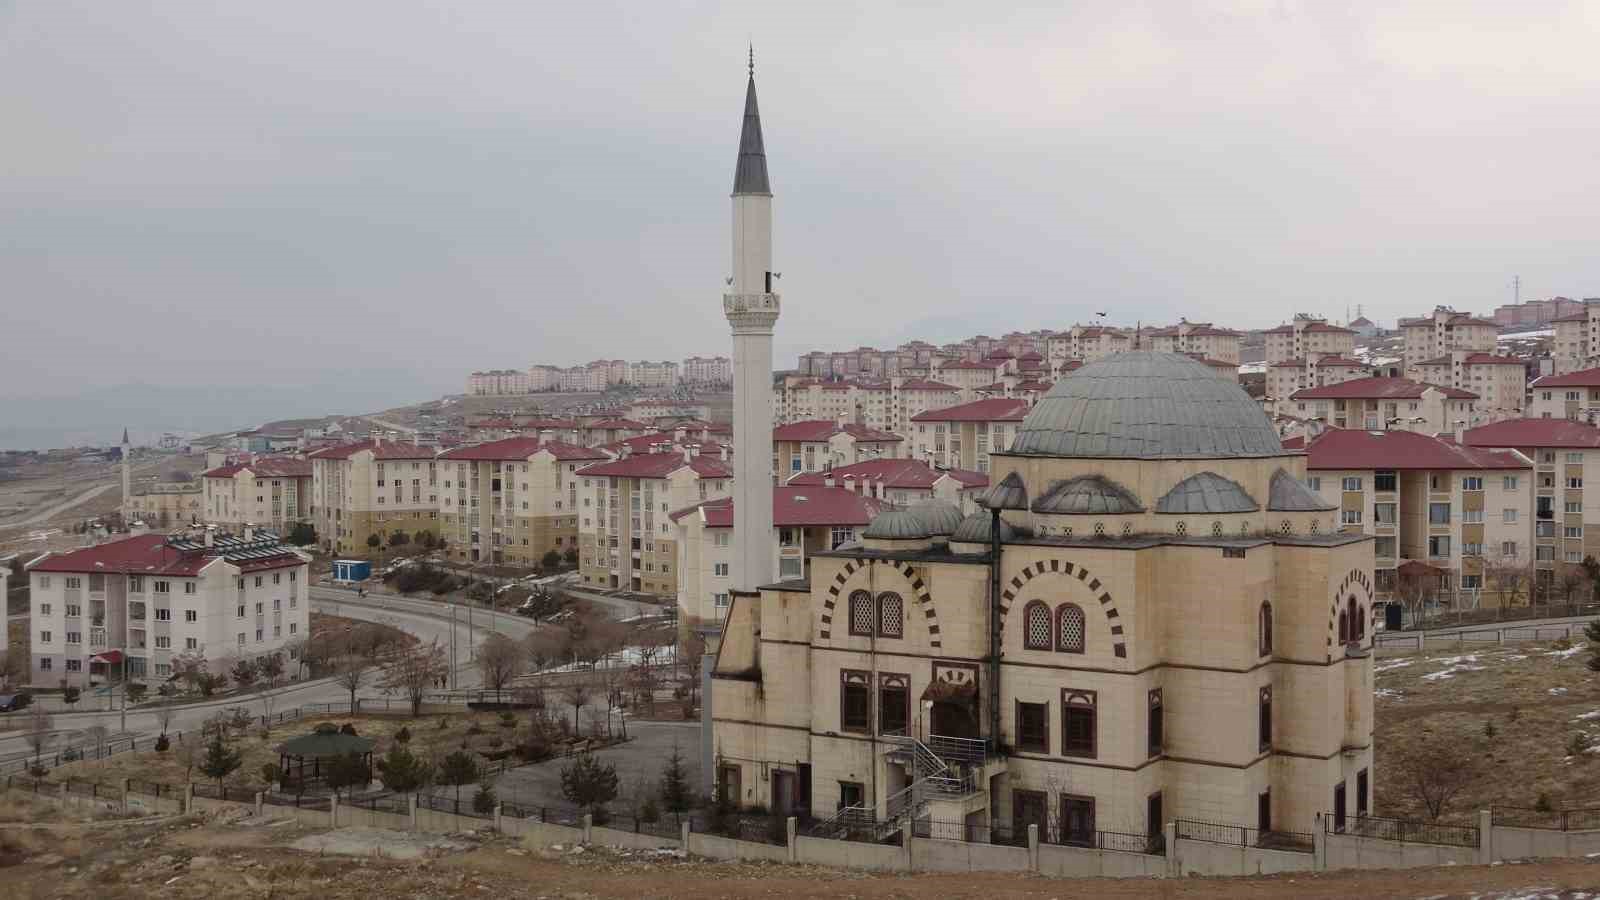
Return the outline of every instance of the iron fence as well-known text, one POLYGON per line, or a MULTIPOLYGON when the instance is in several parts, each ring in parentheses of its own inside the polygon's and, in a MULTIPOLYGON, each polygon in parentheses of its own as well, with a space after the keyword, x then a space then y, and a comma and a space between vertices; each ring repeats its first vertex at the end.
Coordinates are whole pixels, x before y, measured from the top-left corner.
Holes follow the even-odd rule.
POLYGON ((1519 807, 1495 805, 1490 808, 1492 825, 1549 830, 1571 831, 1600 829, 1600 808, 1541 809, 1534 807, 1519 807))
POLYGON ((1313 834, 1279 830, 1261 830, 1257 828, 1232 824, 1207 822, 1185 819, 1174 820, 1177 839, 1239 846, 1292 851, 1309 853, 1313 851, 1314 838, 1313 834))
POLYGON ((483 819, 492 818, 492 811, 480 812, 475 809, 472 796, 458 799, 453 794, 449 796, 442 796, 423 794, 418 794, 418 808, 426 808, 433 811, 450 813, 456 815, 483 819))
POLYGON ((1370 816, 1346 817, 1341 824, 1332 814, 1323 814, 1325 832, 1375 838, 1405 843, 1421 843, 1448 846, 1479 847, 1479 830, 1476 826, 1443 824, 1370 816))
POLYGON ((1063 829, 1058 826, 1049 826, 1041 829, 1040 837, 1041 843, 1078 848, 1160 855, 1165 855, 1164 837, 1159 834, 1153 835, 1107 831, 1072 831, 1063 829))
POLYGON ((1026 825, 1018 830, 1007 823, 995 822, 986 824, 970 823, 959 820, 945 820, 923 817, 914 821, 912 834, 918 838, 946 840, 1012 846, 1028 846, 1026 825))
POLYGON ((128 792, 141 794, 159 798, 165 795, 170 796, 174 790, 173 786, 160 783, 129 779, 128 784, 128 792))
POLYGON ((361 798, 351 798, 340 802, 349 806, 375 812, 379 812, 409 816, 410 812, 410 803, 408 798, 403 795, 387 794, 361 798))
POLYGON ((193 796, 214 799, 222 799, 222 790, 221 786, 215 784, 201 783, 197 783, 192 785, 193 796))

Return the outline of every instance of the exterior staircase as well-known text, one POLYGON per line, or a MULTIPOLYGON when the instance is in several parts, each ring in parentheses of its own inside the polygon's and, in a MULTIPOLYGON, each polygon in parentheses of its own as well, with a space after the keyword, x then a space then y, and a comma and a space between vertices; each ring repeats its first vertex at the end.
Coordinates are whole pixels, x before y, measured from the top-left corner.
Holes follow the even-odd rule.
POLYGON ((979 780, 990 760, 989 743, 984 740, 931 735, 926 743, 904 733, 879 736, 888 745, 886 756, 907 766, 910 783, 903 789, 887 798, 880 807, 874 804, 841 808, 833 817, 811 828, 812 836, 859 840, 881 841, 906 828, 933 802, 944 800, 961 801, 977 793, 988 779, 979 780))

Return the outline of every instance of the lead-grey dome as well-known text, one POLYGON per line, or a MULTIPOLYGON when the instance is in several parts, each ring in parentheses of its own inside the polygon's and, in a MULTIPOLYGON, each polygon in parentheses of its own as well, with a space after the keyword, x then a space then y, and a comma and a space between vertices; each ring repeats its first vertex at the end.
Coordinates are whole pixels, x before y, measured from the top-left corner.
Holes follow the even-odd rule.
POLYGON ((919 540, 928 538, 931 534, 920 516, 907 510, 887 510, 874 517, 862 534, 862 538, 873 539, 900 540, 919 540))
POLYGON ((1157 502, 1156 512, 1167 514, 1233 513, 1252 512, 1258 510, 1258 505, 1243 487, 1236 482, 1208 470, 1191 476, 1176 485, 1157 502))
POLYGON ((1032 508, 1034 512, 1050 514, 1123 514, 1143 512, 1143 508, 1133 493, 1117 482, 1098 475, 1087 475, 1053 483, 1040 498, 1034 501, 1032 508))
POLYGON ((1270 481, 1268 507, 1268 511, 1326 511, 1336 508, 1282 468, 1275 471, 1270 481))
POLYGON ((911 513, 919 517, 930 536, 944 536, 952 534, 963 520, 963 514, 955 505, 946 501, 933 500, 915 504, 910 508, 911 513))
POLYGON ((1032 456, 1165 459, 1182 458, 1260 457, 1284 455, 1281 442, 1267 415, 1236 383, 1220 378, 1201 362, 1180 354, 1135 351, 1113 354, 1086 365, 1058 381, 1021 423, 1008 453, 1032 456))
MULTIPOLYGON (((964 518, 950 537, 951 543, 973 543, 988 544, 991 540, 991 522, 992 514, 987 512, 976 512, 964 518)), ((1001 540, 1004 542, 1012 540, 1016 534, 1015 529, 1002 518, 999 523, 1001 540)))
POLYGON ((997 484, 991 487, 979 498, 978 503, 986 508, 1023 511, 1028 510, 1028 496, 1024 482, 1018 473, 1011 472, 997 484))

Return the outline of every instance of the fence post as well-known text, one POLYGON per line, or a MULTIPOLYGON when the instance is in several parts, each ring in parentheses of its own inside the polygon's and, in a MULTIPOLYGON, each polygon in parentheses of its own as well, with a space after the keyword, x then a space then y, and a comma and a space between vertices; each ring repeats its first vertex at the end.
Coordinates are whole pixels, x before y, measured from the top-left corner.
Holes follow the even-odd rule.
POLYGON ((418 801, 416 793, 409 794, 408 811, 410 828, 414 833, 418 828, 418 801))
POLYGON ((1168 877, 1180 877, 1182 873, 1181 860, 1178 853, 1177 832, 1175 822, 1169 821, 1163 825, 1163 835, 1166 848, 1166 873, 1168 877))
POLYGON ((1477 818, 1479 831, 1477 861, 1481 865, 1490 864, 1493 860, 1492 833, 1493 835, 1492 811, 1488 809, 1478 810, 1477 818))
POLYGON ((256 792, 254 795, 254 815, 258 817, 263 816, 264 804, 264 792, 256 792))
MULTIPOLYGON (((791 816, 786 819, 786 843, 789 863, 797 863, 797 817, 791 816)), ((687 834, 687 822, 684 826, 685 835, 684 848, 687 852, 688 847, 687 834)))
POLYGON ((1313 845, 1314 871, 1325 871, 1327 867, 1327 847, 1326 842, 1327 838, 1321 812, 1314 815, 1313 845))
POLYGON ((592 843, 592 838, 593 818, 591 813, 585 813, 582 818, 582 843, 587 844, 592 843))
POLYGON ((339 799, 336 793, 330 800, 330 827, 337 828, 338 824, 339 799))
MULTIPOLYGON (((680 822, 680 842, 683 850, 688 851, 690 840, 690 821, 686 820, 680 822)), ((790 832, 790 860, 792 863, 794 857, 793 842, 793 820, 791 817, 789 826, 790 832)))
POLYGON ((502 804, 498 803, 493 807, 493 815, 494 829, 496 833, 503 834, 502 820, 503 810, 502 804))
POLYGON ((1039 840, 1039 831, 1037 823, 1029 823, 1027 834, 1030 870, 1037 873, 1040 865, 1039 840))
POLYGON ((194 791, 192 782, 186 782, 182 802, 182 809, 183 813, 188 814, 194 812, 194 791))
POLYGON ((65 808, 68 804, 68 796, 69 782, 62 782, 59 787, 58 794, 61 807, 65 808))

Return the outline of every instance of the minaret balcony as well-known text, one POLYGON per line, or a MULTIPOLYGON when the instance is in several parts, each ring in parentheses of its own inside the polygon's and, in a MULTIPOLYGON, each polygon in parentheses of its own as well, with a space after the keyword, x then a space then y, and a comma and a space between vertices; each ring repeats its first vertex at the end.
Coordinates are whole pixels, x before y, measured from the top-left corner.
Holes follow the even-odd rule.
POLYGON ((742 293, 740 294, 724 294, 724 306, 725 316, 736 330, 745 328, 770 329, 780 315, 781 307, 779 293, 742 293))

